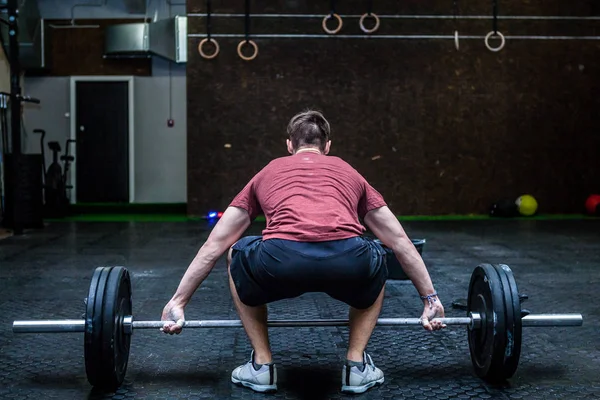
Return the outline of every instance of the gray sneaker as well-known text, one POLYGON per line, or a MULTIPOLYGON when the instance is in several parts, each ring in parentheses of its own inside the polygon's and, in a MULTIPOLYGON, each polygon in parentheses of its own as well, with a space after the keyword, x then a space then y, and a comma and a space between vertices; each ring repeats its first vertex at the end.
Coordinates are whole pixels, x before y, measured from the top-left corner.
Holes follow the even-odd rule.
POLYGON ((365 392, 370 388, 376 385, 382 384, 384 381, 384 375, 382 371, 374 365, 371 356, 365 352, 363 355, 363 368, 361 372, 360 367, 344 365, 342 373, 342 387, 341 391, 344 393, 351 393, 356 394, 365 392))
POLYGON ((277 390, 277 371, 274 363, 268 364, 264 364, 257 370, 253 366, 254 352, 253 350, 249 361, 233 370, 231 377, 233 383, 242 385, 251 389, 257 392, 272 392, 277 390))

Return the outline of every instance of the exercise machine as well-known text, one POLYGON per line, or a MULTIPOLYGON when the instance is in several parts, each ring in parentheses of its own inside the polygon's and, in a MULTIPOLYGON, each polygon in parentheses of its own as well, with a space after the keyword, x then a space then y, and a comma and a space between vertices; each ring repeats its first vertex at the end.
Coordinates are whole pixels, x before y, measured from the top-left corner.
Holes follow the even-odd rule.
POLYGON ((62 151, 59 141, 54 141, 48 142, 48 147, 52 152, 52 162, 46 169, 45 152, 45 138, 46 134, 45 130, 40 129, 36 129, 32 132, 40 134, 40 143, 42 158, 42 167, 44 198, 44 213, 46 217, 59 218, 67 215, 70 202, 68 192, 73 186, 68 184, 68 173, 70 165, 75 160, 74 156, 70 155, 70 144, 75 143, 75 140, 67 139, 65 145, 65 155, 59 157, 59 153, 62 151), (59 163, 59 158, 64 164, 59 163))

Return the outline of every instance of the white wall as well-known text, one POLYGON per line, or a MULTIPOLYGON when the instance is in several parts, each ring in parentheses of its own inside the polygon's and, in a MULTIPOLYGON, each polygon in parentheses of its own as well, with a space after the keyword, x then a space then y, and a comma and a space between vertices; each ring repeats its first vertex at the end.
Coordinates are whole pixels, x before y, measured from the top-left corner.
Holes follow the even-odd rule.
POLYGON ((32 133, 34 129, 42 129, 46 130, 46 136, 45 140, 46 162, 48 165, 52 160, 50 151, 47 146, 47 142, 52 141, 59 141, 64 152, 65 140, 69 137, 70 121, 65 115, 69 110, 69 77, 40 78, 25 78, 27 85, 24 90, 25 94, 40 99, 40 105, 25 103, 24 107, 23 126, 23 144, 25 152, 30 153, 40 153, 40 135, 32 133))
MULTIPOLYGON (((136 202, 170 203, 177 202, 186 202, 187 157, 186 152, 187 121, 186 116, 186 89, 185 66, 172 64, 171 80, 168 75, 168 61, 163 61, 166 65, 157 70, 167 73, 160 75, 155 73, 153 77, 137 77, 135 81, 136 99, 135 110, 136 132, 135 143, 136 161, 135 166, 136 202), (170 116, 175 123, 173 128, 168 128, 167 123, 170 116), (172 114, 169 116, 169 101, 171 101, 172 114), (169 96, 170 91, 174 96, 169 96)), ((155 65, 161 62, 161 60, 156 60, 155 65)))
MULTIPOLYGON (((135 77, 135 98, 135 149, 135 203, 182 203, 187 201, 186 127, 186 74, 185 65, 178 65, 156 57, 153 60, 153 75, 149 77, 135 77), (167 127, 167 121, 170 117, 176 121, 173 128, 167 127), (172 115, 168 112, 171 101, 172 115)), ((70 81, 68 77, 25 77, 25 94, 42 99, 40 105, 27 105, 24 114, 24 144, 26 151, 39 153, 39 136, 32 133, 33 129, 39 128, 47 130, 46 141, 59 140, 62 148, 69 134, 70 120, 65 115, 69 110, 70 105, 69 90, 70 81)), ((87 6, 74 8, 75 23, 80 18, 137 18, 145 15, 127 13, 123 0, 103 0, 91 2, 68 0, 38 0, 42 18, 51 19, 70 19, 73 4, 103 4, 99 7, 87 6)), ((166 0, 148 0, 149 5, 146 16, 161 19, 176 15, 186 15, 184 0, 172 0, 170 10, 166 0)), ((50 154, 46 154, 46 160, 50 162, 50 154)))

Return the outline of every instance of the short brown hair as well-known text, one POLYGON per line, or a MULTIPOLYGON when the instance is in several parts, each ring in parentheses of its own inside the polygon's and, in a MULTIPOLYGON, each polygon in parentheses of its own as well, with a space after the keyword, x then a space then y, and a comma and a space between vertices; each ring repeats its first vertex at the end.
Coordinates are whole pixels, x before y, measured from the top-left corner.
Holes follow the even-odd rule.
POLYGON ((287 128, 288 135, 294 149, 304 146, 318 146, 323 152, 330 136, 330 125, 321 112, 312 110, 306 110, 294 116, 290 121, 287 128))

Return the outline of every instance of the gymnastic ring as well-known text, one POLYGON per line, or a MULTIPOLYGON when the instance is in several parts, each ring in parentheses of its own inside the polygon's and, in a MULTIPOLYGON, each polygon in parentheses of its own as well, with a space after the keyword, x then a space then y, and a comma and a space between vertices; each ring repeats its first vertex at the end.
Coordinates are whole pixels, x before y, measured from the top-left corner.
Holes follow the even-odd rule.
POLYGON ((203 58, 208 59, 212 59, 214 58, 219 54, 220 48, 217 41, 215 39, 211 38, 205 38, 199 43, 198 48, 199 53, 203 58), (206 54, 203 50, 203 46, 209 42, 211 43, 215 46, 215 50, 213 54, 206 54))
POLYGON ((485 38, 485 44, 486 46, 490 51, 497 52, 503 49, 505 45, 505 38, 503 34, 498 31, 496 32, 492 31, 487 34, 485 38), (493 36, 495 36, 500 37, 501 41, 500 45, 497 47, 492 47, 489 43, 489 39, 493 36))
POLYGON ((457 30, 455 32, 455 44, 456 50, 459 50, 460 47, 459 42, 459 34, 457 30))
POLYGON ((379 17, 375 14, 374 13, 368 14, 370 13, 365 13, 360 17, 359 24, 362 31, 366 33, 373 33, 378 30, 378 29, 380 25, 380 21, 379 17), (371 17, 375 19, 375 25, 372 29, 367 29, 364 24, 364 22, 367 17, 371 17))
POLYGON ((329 34, 335 34, 339 32, 342 28, 343 24, 343 22, 341 18, 338 14, 334 13, 324 17, 322 22, 322 26, 325 32, 329 34), (332 30, 327 27, 327 21, 332 17, 337 19, 338 23, 338 24, 337 28, 332 30))
POLYGON ((255 59, 258 54, 258 47, 254 41, 250 40, 243 40, 238 44, 237 49, 238 54, 243 60, 250 61, 254 59, 255 59), (249 43, 254 49, 253 55, 249 56, 245 56, 242 52, 242 48, 245 43, 249 43))

